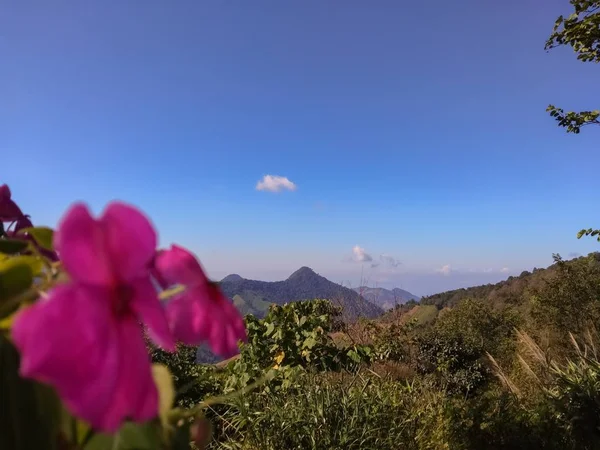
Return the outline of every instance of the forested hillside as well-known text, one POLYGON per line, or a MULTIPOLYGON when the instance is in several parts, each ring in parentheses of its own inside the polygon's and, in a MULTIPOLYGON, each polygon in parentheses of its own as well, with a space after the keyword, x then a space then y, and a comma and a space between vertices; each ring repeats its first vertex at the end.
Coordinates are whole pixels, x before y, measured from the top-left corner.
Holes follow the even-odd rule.
MULTIPOLYGON (((424 305, 435 305, 440 309, 457 305, 460 301, 467 298, 476 299, 484 299, 494 304, 516 304, 522 302, 527 294, 541 288, 552 279, 557 276, 557 270, 560 264, 556 263, 544 269, 538 267, 531 272, 525 271, 518 276, 512 276, 501 282, 443 292, 422 298, 420 303, 424 305)), ((588 265, 592 274, 597 270, 596 262, 600 262, 600 253, 596 252, 584 257, 579 257, 568 262, 569 265, 588 265)), ((558 254, 556 260, 560 260, 558 254)))

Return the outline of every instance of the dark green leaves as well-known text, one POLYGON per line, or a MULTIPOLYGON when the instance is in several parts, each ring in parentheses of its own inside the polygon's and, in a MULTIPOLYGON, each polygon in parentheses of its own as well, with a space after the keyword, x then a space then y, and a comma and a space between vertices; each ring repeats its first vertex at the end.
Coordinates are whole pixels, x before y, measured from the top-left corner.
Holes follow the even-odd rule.
POLYGON ((577 58, 584 62, 600 62, 600 1, 596 0, 570 0, 575 10, 569 17, 559 16, 554 25, 552 34, 548 39, 545 45, 546 50, 561 46, 570 46, 577 54, 577 58))
POLYGON ((184 424, 176 428, 171 440, 171 444, 172 450, 189 450, 190 448, 191 437, 190 436, 190 422, 185 422, 184 424))
POLYGON ((560 126, 566 128, 569 133, 579 134, 582 126, 593 124, 596 125, 600 125, 600 110, 576 112, 572 111, 565 113, 563 109, 555 107, 554 105, 550 105, 546 108, 552 118, 553 116, 560 126))
POLYGON ((578 232, 577 236, 578 240, 584 236, 591 236, 593 237, 598 236, 597 239, 599 243, 600 241, 600 229, 595 230, 591 228, 587 229, 583 229, 578 232))
POLYGON ((0 319, 4 319, 15 311, 20 305, 22 300, 21 296, 29 291, 36 276, 40 274, 43 267, 43 263, 40 258, 32 256, 27 256, 7 257, 0 254, 0 319))
POLYGON ((0 416, 0 449, 15 450, 55 450, 58 436, 58 425, 55 414, 51 414, 61 408, 57 399, 49 389, 30 380, 23 379, 18 375, 19 359, 18 353, 10 341, 0 334, 0 397, 1 401, 0 416))
POLYGON ((27 290, 33 282, 33 274, 31 268, 27 265, 20 264, 22 265, 13 265, 0 272, 0 300, 6 300, 15 296, 27 290))
POLYGON ((0 239, 0 253, 2 253, 10 255, 17 254, 23 251, 28 247, 28 243, 22 240, 4 239, 0 239))
MULTIPOLYGON (((600 0, 570 0, 570 4, 574 7, 574 11, 569 17, 559 16, 554 25, 553 31, 545 46, 546 50, 561 46, 570 46, 576 53, 579 60, 583 62, 600 62, 600 0)), ((599 125, 600 110, 575 112, 571 111, 566 113, 561 109, 549 104, 547 111, 556 119, 560 126, 566 128, 567 132, 578 134, 582 126, 592 124, 599 125)))
POLYGON ((99 434, 94 435, 83 449, 85 450, 162 450, 162 445, 160 433, 160 429, 154 421, 143 424, 125 423, 115 435, 99 434))
POLYGON ((54 233, 52 229, 47 227, 33 227, 20 230, 18 234, 23 234, 27 233, 33 237, 38 245, 44 249, 52 251, 53 249, 53 235, 54 233))

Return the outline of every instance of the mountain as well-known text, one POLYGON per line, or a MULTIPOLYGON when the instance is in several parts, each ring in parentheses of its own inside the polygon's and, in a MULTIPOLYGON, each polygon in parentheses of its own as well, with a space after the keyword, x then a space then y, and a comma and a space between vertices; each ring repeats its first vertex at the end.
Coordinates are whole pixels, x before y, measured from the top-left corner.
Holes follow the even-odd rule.
POLYGON ((270 282, 245 279, 238 275, 227 275, 220 283, 221 288, 226 295, 231 298, 238 309, 244 314, 252 314, 262 318, 266 313, 270 304, 283 304, 288 302, 318 298, 327 299, 342 307, 344 317, 351 320, 361 317, 373 318, 383 313, 383 309, 361 298, 359 294, 352 290, 330 281, 316 273, 308 267, 302 267, 283 281, 270 282))
MULTIPOLYGON (((534 268, 532 272, 524 271, 518 276, 510 276, 505 280, 498 283, 458 289, 444 292, 421 298, 420 305, 434 305, 439 309, 456 306, 461 301, 467 298, 488 300, 493 304, 519 304, 529 292, 545 285, 548 279, 556 273, 558 266, 556 262, 547 268, 534 268)), ((571 259, 565 262, 567 267, 573 267, 578 264, 591 268, 596 266, 600 274, 600 252, 593 252, 585 256, 571 259)))
POLYGON ((368 301, 380 307, 385 310, 389 310, 398 304, 403 304, 411 300, 419 301, 420 297, 416 296, 408 291, 398 288, 390 290, 383 288, 370 288, 366 286, 363 286, 352 289, 368 301))

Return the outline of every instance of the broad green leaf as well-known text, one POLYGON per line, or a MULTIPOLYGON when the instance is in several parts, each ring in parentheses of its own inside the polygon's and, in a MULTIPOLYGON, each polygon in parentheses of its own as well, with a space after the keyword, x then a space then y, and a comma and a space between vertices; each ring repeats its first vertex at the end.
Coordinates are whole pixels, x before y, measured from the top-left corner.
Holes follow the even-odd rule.
POLYGON ((269 336, 273 333, 274 329, 274 324, 272 323, 268 323, 266 326, 265 336, 269 336))
POLYGON ((152 371, 154 382, 157 388, 159 396, 159 409, 158 414, 165 428, 168 426, 168 414, 172 407, 175 399, 175 389, 171 373, 165 365, 159 364, 152 364, 152 371))
POLYGON ((15 265, 4 266, 0 267, 0 301, 8 300, 9 299, 24 292, 31 287, 34 277, 31 267, 25 264, 17 264, 15 265))
POLYGON ((0 239, 0 253, 4 253, 10 255, 17 254, 25 250, 29 245, 27 241, 14 239, 0 239))
POLYGON ((18 373, 19 363, 19 354, 10 341, 0 334, 0 388, 0 397, 2 404, 0 411, 0 450, 56 450, 58 418, 55 413, 60 406, 56 404, 57 400, 50 389, 30 380, 21 378, 18 373))
POLYGON ((20 310, 26 307, 25 305, 21 304, 16 311, 8 316, 1 319, 0 322, 0 330, 10 330, 12 326, 14 320, 20 310))
POLYGON ((27 233, 31 235, 35 240, 37 244, 45 249, 49 250, 53 250, 53 236, 54 232, 51 228, 47 227, 32 227, 19 230, 18 234, 23 234, 27 233))
POLYGON ((113 435, 101 433, 95 434, 85 446, 83 450, 160 450, 162 446, 158 424, 154 422, 148 422, 143 424, 128 423, 124 424, 118 432, 113 435))
POLYGON ((12 267, 21 265, 25 265, 29 266, 34 277, 40 275, 44 267, 44 262, 42 258, 36 256, 28 255, 19 255, 19 256, 0 258, 0 273, 12 267))

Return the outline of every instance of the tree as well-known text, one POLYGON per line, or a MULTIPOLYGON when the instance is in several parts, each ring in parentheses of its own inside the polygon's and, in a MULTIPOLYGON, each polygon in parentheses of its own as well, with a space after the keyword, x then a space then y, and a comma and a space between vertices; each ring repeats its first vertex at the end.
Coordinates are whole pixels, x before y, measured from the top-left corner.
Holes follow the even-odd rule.
MULTIPOLYGON (((545 49, 549 50, 561 46, 571 46, 577 54, 577 59, 583 62, 600 62, 600 0, 569 0, 575 11, 566 18, 561 15, 556 21, 552 33, 546 42, 545 49)), ((571 111, 567 112, 553 105, 549 105, 546 110, 555 118, 560 126, 566 128, 568 132, 578 134, 583 126, 592 124, 600 126, 600 110, 575 112, 571 111)))

